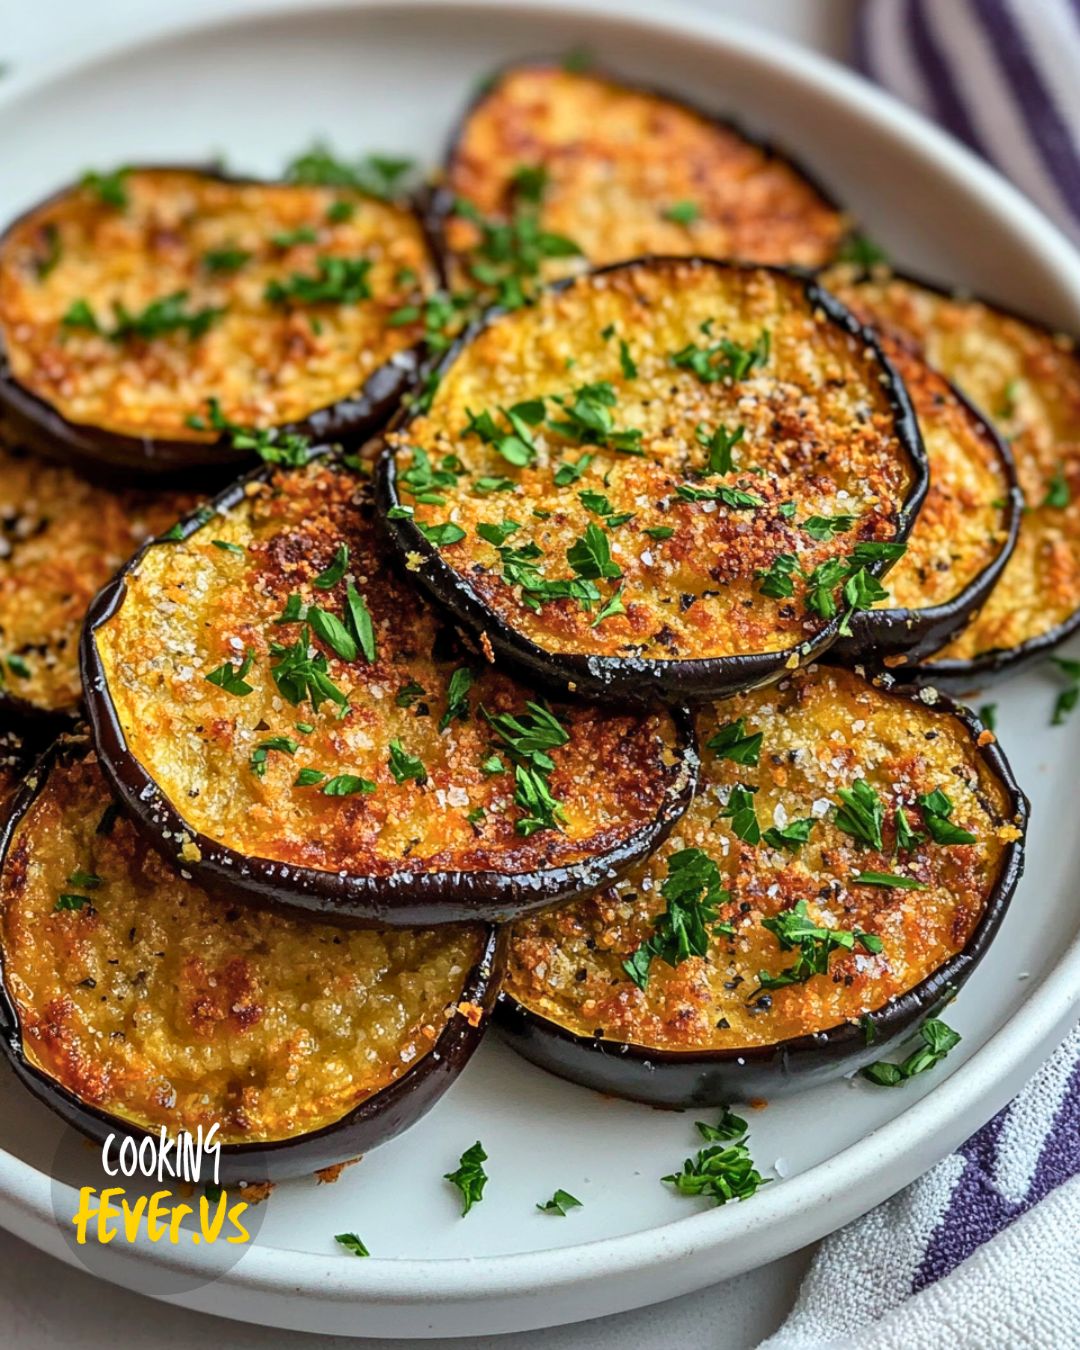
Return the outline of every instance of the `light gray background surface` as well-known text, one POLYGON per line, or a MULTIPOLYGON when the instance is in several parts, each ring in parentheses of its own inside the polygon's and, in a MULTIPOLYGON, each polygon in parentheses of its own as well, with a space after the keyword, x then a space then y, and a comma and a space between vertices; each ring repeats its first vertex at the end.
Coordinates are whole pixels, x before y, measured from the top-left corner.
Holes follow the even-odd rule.
MULTIPOLYGON (((0 1345, 25 1350, 114 1350, 115 1346, 136 1345, 151 1350, 182 1350, 210 1344, 235 1350, 316 1350, 320 1347, 354 1347, 358 1350, 393 1350, 404 1342, 362 1339, 363 1325, 358 1316, 357 1338, 331 1338, 241 1325, 144 1299, 61 1265, 6 1233, 0 1232, 0 1345)), ((522 1335, 423 1343, 451 1350, 690 1350, 744 1350, 757 1344, 784 1319, 813 1250, 805 1249, 770 1265, 674 1302, 601 1320, 522 1335)), ((55 55, 87 53, 111 43, 128 26, 142 33, 152 26, 164 31, 177 19, 244 12, 250 0, 4 0, 0 0, 0 66, 22 70, 55 55)), ((785 34, 842 59, 848 56, 852 16, 857 0, 699 0, 724 13, 785 34)))

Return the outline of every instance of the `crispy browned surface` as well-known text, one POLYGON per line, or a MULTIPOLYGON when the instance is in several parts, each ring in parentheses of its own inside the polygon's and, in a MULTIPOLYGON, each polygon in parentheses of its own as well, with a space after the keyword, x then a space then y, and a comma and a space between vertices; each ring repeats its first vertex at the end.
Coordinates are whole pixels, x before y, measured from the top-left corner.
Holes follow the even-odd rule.
POLYGON ((0 447, 0 666, 4 690, 49 712, 72 711, 81 699, 77 643, 84 615, 91 598, 149 537, 159 534, 197 503, 192 493, 111 490, 93 485, 75 471, 0 447))
POLYGON ((370 874, 461 869, 518 873, 580 861, 619 843, 655 817, 677 768, 671 763, 672 724, 665 714, 636 717, 585 707, 557 710, 571 741, 552 752, 551 791, 564 804, 566 827, 521 836, 513 772, 483 772, 497 740, 480 711, 523 713, 532 693, 476 658, 454 651, 451 635, 412 587, 392 573, 375 531, 367 490, 350 472, 314 466, 276 474, 272 486, 257 487, 237 509, 214 519, 187 542, 154 547, 128 584, 127 600, 98 634, 99 649, 128 746, 192 828, 242 853, 327 870, 370 874), (291 706, 275 688, 269 644, 297 642, 301 624, 276 624, 291 593, 341 616, 348 577, 367 601, 377 640, 377 661, 344 662, 320 641, 314 645, 328 656, 330 678, 350 699, 343 717, 334 704, 291 706), (352 773, 375 783, 375 791, 342 797, 324 796, 319 786, 293 786, 299 770, 314 768, 330 777, 352 773), (467 664, 476 675, 467 720, 454 719, 440 732, 452 672, 467 664), (226 660, 238 666, 247 648, 256 654, 247 697, 234 696, 204 678, 226 660), (391 740, 422 761, 428 781, 396 783, 387 761, 391 740), (262 778, 252 771, 249 756, 263 741, 282 734, 298 741, 296 754, 270 752, 262 778), (311 584, 345 541, 350 549, 347 577, 322 592, 311 584), (398 695, 418 684, 424 692, 402 707, 398 695), (239 545, 244 554, 222 551, 213 540, 239 545))
POLYGON ((840 269, 825 283, 863 317, 917 342, 928 360, 974 401, 1010 441, 1028 508, 1023 517, 1017 546, 998 585, 972 624, 937 655, 941 659, 969 659, 991 650, 1012 648, 1043 635, 1068 619, 1080 606, 1080 358, 1071 339, 1056 336, 976 300, 949 297, 884 274, 860 283, 840 269), (1057 474, 1064 476, 1070 500, 1065 508, 1044 504, 1057 474))
POLYGON ((898 369, 912 399, 928 455, 931 487, 907 542, 907 551, 886 579, 889 598, 878 607, 921 609, 946 604, 962 592, 995 560, 1007 540, 1008 481, 1002 458, 981 420, 957 398, 946 380, 904 345, 885 338, 885 352, 898 369))
MULTIPOLYGON (((542 166, 548 173, 540 217, 543 228, 570 238, 592 264, 606 264, 650 253, 741 258, 757 262, 819 266, 832 259, 846 227, 846 221, 794 167, 762 150, 737 132, 664 97, 626 87, 594 75, 569 72, 554 66, 525 66, 504 72, 470 114, 448 165, 448 187, 491 219, 506 219, 512 207, 514 173, 522 166, 542 166), (691 202, 699 213, 688 225, 666 218, 666 211, 691 202)), ((448 222, 447 241, 454 253, 463 254, 476 243, 476 227, 459 217, 448 222)), ((545 280, 578 268, 582 259, 557 259, 543 264, 545 280)))
POLYGON ((492 322, 445 372, 430 410, 389 438, 398 448, 398 490, 423 524, 454 521, 467 535, 440 554, 505 622, 547 651, 667 660, 787 650, 820 632, 828 621, 804 606, 805 580, 795 576, 793 599, 763 595, 759 576, 780 554, 795 554, 803 571, 850 553, 857 541, 895 539, 899 507, 911 489, 911 464, 898 436, 875 354, 809 304, 799 281, 762 270, 721 269, 687 261, 637 265, 586 279, 492 322), (496 547, 476 535, 479 524, 519 523, 507 542, 515 549, 534 543, 544 554, 536 563, 548 581, 573 577, 566 550, 601 520, 578 497, 582 490, 605 494, 614 512, 633 516, 606 533, 620 577, 599 582, 604 602, 620 587, 625 610, 593 626, 600 605, 584 608, 574 599, 545 600, 535 613, 509 581, 496 547), (642 431, 641 457, 583 444, 549 425, 564 419, 552 396, 607 381, 617 397, 614 426, 642 431), (470 432, 467 413, 491 412, 546 395, 549 424, 537 431, 535 463, 518 469, 470 432), (691 370, 676 368, 671 357, 689 344, 707 347, 726 337, 750 348, 765 331, 770 335, 770 358, 739 382, 703 383, 691 370), (435 461, 456 454, 466 471, 435 505, 417 500, 402 482, 418 445, 435 461), (745 430, 733 451, 734 471, 704 477, 709 457, 696 436, 696 428, 745 430), (743 489, 762 500, 753 510, 678 496, 679 486, 743 489), (850 515, 855 523, 830 539, 816 542, 800 525, 812 515, 850 515), (557 468, 593 455, 585 474, 562 488, 554 482, 557 468), (481 494, 474 484, 483 475, 510 478, 513 490, 481 494), (620 339, 638 368, 631 378, 621 368, 620 339), (654 539, 644 530, 672 529, 670 538, 654 539))
POLYGON ((975 756, 968 731, 953 716, 882 693, 849 672, 813 667, 770 689, 740 696, 698 713, 702 746, 723 725, 742 716, 746 733, 764 732, 759 767, 735 764, 704 749, 701 788, 689 812, 660 851, 611 891, 515 923, 506 988, 526 1006, 577 1033, 672 1050, 708 1050, 770 1044, 854 1020, 914 986, 965 945, 998 878, 1005 844, 1018 836, 1003 787, 975 756), (734 938, 712 935, 707 958, 692 956, 674 968, 654 957, 646 992, 638 990, 621 965, 653 932, 653 919, 666 908, 658 890, 667 877, 666 858, 684 848, 700 848, 715 861, 731 897, 718 914, 735 926, 734 938), (864 931, 882 938, 883 954, 834 952, 828 972, 780 989, 751 1006, 760 970, 776 975, 796 960, 760 922, 800 901, 807 900, 810 920, 825 927, 864 931), (953 821, 978 835, 978 843, 944 846, 929 841, 894 858, 894 809, 900 805, 918 829, 914 798, 944 788, 954 803, 953 821), (732 786, 757 787, 755 810, 762 830, 812 816, 815 821, 808 843, 796 854, 739 840, 720 812, 732 786), (883 852, 861 846, 832 823, 838 790, 862 776, 886 805, 883 852), (928 884, 925 891, 888 890, 851 881, 856 872, 902 872, 928 884))
POLYGON ((21 780, 22 774, 26 767, 28 758, 25 745, 17 732, 8 729, 0 732, 0 809, 2 809, 21 780))
POLYGON ((106 835, 96 832, 111 799, 92 755, 82 763, 58 767, 17 829, 0 882, 5 980, 18 1009, 25 1053, 30 1061, 88 1103, 143 1127, 193 1130, 218 1123, 222 1143, 286 1139, 332 1123, 404 1073, 431 1049, 451 1014, 484 942, 480 928, 458 926, 412 931, 351 931, 224 903, 177 877, 122 816, 106 835), (61 893, 87 897, 80 910, 56 910, 61 893), (77 871, 101 878, 95 886, 70 881, 77 871))
POLYGON ((0 245, 0 333, 16 379, 72 422, 102 427, 125 435, 213 440, 218 432, 193 430, 186 421, 216 396, 226 417, 245 425, 267 426, 292 422, 355 393, 379 366, 421 339, 420 322, 388 327, 388 316, 434 286, 434 272, 419 224, 407 209, 344 190, 305 186, 233 183, 184 170, 138 170, 126 176, 127 208, 103 205, 89 188, 74 188, 22 218, 0 245), (136 315, 151 302, 186 290, 188 311, 224 307, 224 311, 201 338, 181 333, 118 341, 61 323, 75 301, 86 301, 104 328, 114 327, 113 306, 119 302, 136 315), (272 303, 263 296, 267 283, 316 274, 322 257, 372 260, 368 279, 372 298, 351 303, 272 303), (252 255, 234 271, 214 271, 205 263, 208 251, 238 249, 252 255), (281 247, 272 237, 310 227, 317 240, 281 247), (342 198, 356 207, 351 219, 332 223, 326 213, 342 198), (58 250, 56 264, 41 275, 53 242, 58 250))

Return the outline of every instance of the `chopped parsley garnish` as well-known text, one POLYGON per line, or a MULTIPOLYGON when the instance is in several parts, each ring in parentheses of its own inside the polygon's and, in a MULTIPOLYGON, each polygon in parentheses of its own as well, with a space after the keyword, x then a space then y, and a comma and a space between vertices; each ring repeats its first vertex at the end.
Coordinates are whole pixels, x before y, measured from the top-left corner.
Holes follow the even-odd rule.
POLYGON ((55 223, 49 222, 42 229, 41 233, 44 239, 46 247, 44 252, 36 260, 34 266, 35 275, 39 280, 43 280, 54 270, 62 255, 62 249, 59 230, 55 223))
POLYGON ((694 201, 680 201, 664 209, 662 215, 665 220, 686 226, 692 223, 700 217, 700 208, 694 201))
POLYGON ((633 517, 633 512, 616 513, 609 499, 605 494, 589 490, 578 491, 578 498, 587 510, 603 519, 607 529, 615 528, 630 521, 633 517))
POLYGON ((486 410, 476 414, 467 408, 468 423, 463 434, 477 436, 483 443, 492 447, 510 463, 517 467, 530 465, 537 454, 532 431, 543 422, 545 415, 543 399, 521 401, 508 408, 499 408, 498 411, 506 421, 508 429, 501 428, 492 414, 486 410))
POLYGON ((567 486, 579 480, 585 472, 595 456, 590 453, 585 453, 576 462, 564 461, 558 466, 554 476, 554 482, 556 486, 567 486))
POLYGON ((92 904, 91 897, 76 893, 60 893, 54 907, 54 911, 80 911, 84 906, 92 904))
POLYGON ((704 423, 699 423, 695 429, 695 436, 698 442, 708 452, 707 469, 708 474, 726 474, 732 471, 733 465, 732 449, 745 437, 745 425, 739 424, 733 431, 722 425, 718 425, 711 433, 704 423))
POLYGON ((212 545, 220 550, 231 554, 243 556, 245 552, 244 547, 235 543, 219 539, 211 540, 212 545))
POLYGON ((536 1208, 542 1212, 565 1217, 569 1209, 582 1206, 582 1202, 563 1189, 557 1189, 550 1200, 537 1204, 536 1208))
POLYGON ((352 219, 355 214, 356 204, 339 197, 328 208, 326 214, 326 221, 331 224, 343 223, 352 219))
POLYGON ((458 1188, 463 1199, 462 1217, 468 1214, 473 1205, 482 1201, 484 1188, 489 1178, 481 1165, 489 1158, 479 1140, 474 1145, 465 1151, 459 1159, 459 1167, 452 1173, 444 1174, 444 1178, 458 1188))
POLYGON ((1069 483, 1063 469, 1060 465, 1049 483, 1042 505, 1058 509, 1065 509, 1071 502, 1071 493, 1069 483))
POLYGON ((619 352, 620 366, 623 377, 628 380, 632 380, 637 377, 638 369, 625 339, 620 339, 619 346, 619 352))
POLYGON ((487 542, 500 549, 511 536, 521 528, 520 522, 507 518, 500 524, 489 522, 483 522, 476 526, 476 534, 487 542))
POLYGON ((598 612, 590 627, 595 628, 606 619, 626 612, 622 597, 622 587, 620 586, 598 612))
POLYGON ((742 765, 757 766, 763 739, 763 733, 746 734, 745 721, 742 717, 721 727, 706 743, 707 748, 713 751, 720 760, 727 760, 742 765))
POLYGON ((447 696, 447 705, 439 723, 440 732, 444 730, 455 720, 467 721, 469 714, 469 704, 468 695, 473 683, 473 675, 468 667, 463 666, 454 670, 449 681, 447 696))
POLYGON ((817 515, 809 517, 801 522, 800 527, 815 540, 820 541, 830 540, 837 535, 850 530, 856 524, 857 516, 841 514, 829 517, 817 515))
POLYGON ((794 596, 794 584, 791 576, 798 568, 798 560, 795 554, 781 553, 773 560, 768 569, 760 569, 754 574, 759 580, 759 591, 766 596, 779 599, 788 598, 794 596))
MULTIPOLYGON (((492 715, 483 710, 485 717, 504 745, 514 766, 515 788, 514 802, 524 812, 515 825, 516 832, 527 838, 542 829, 559 829, 565 821, 561 803, 551 795, 549 779, 556 765, 548 752, 569 742, 569 734, 548 707, 530 701, 526 705, 526 712, 516 716, 509 714, 492 715)), ((484 765, 485 774, 501 771, 489 767, 498 757, 494 754, 484 765)))
POLYGON ((11 673, 22 679, 30 679, 32 673, 29 666, 24 658, 16 653, 7 657, 6 664, 11 673))
POLYGON ((342 1233, 335 1236, 335 1241, 354 1256, 359 1257, 369 1257, 370 1253, 367 1247, 355 1233, 342 1233))
POLYGON ((279 658, 277 664, 271 666, 270 672, 279 692, 290 704, 297 706, 306 698, 310 700, 313 710, 317 711, 324 701, 330 701, 343 708, 348 704, 347 696, 328 677, 326 657, 321 653, 309 656, 310 630, 305 624, 294 644, 271 643, 271 654, 279 658))
POLYGON ((368 258, 347 258, 336 256, 321 256, 316 262, 317 270, 314 276, 294 272, 287 280, 271 280, 264 289, 264 299, 273 304, 354 304, 372 297, 368 277, 373 262, 368 258))
POLYGON ((905 810, 901 807, 897 807, 894 814, 896 830, 896 850, 909 850, 925 840, 926 836, 921 832, 912 829, 905 810))
POLYGON ((337 548, 330 564, 316 576, 312 583, 315 588, 322 590, 330 590, 342 580, 349 563, 349 546, 345 543, 341 543, 337 548))
POLYGON ((457 458, 450 455, 444 456, 438 469, 433 465, 429 456, 422 447, 414 446, 412 450, 412 461, 408 469, 398 474, 397 482, 420 504, 445 505, 445 499, 441 494, 442 490, 454 487, 461 472, 457 458))
POLYGON ((465 537, 465 531, 457 525, 451 522, 429 525, 417 522, 417 526, 427 541, 436 548, 442 548, 458 542, 465 537))
POLYGON ((101 330, 96 317, 88 302, 84 299, 76 299, 61 318, 62 327, 69 328, 84 329, 98 334, 101 330))
POLYGON ((83 187, 91 191, 97 198, 100 203, 117 209, 125 209, 129 203, 126 179, 132 171, 127 167, 122 167, 111 172, 101 173, 94 171, 86 171, 80 180, 83 187))
POLYGON ((695 1122, 695 1127, 702 1138, 709 1142, 723 1142, 739 1138, 747 1134, 748 1130, 747 1122, 742 1118, 736 1115, 728 1108, 724 1106, 721 1116, 716 1125, 712 1125, 699 1121, 695 1122))
POLYGON ((726 487, 700 488, 687 484, 680 484, 676 490, 678 496, 688 501, 700 501, 707 500, 718 501, 733 509, 753 509, 764 505, 764 499, 745 490, 726 487))
POLYGON ((298 748, 298 742, 289 736, 275 736, 262 741, 252 751, 249 758, 249 766, 255 775, 261 777, 265 775, 268 755, 272 751, 277 751, 291 756, 295 754, 298 748))
POLYGON ((978 710, 978 716, 980 720, 987 729, 991 731, 996 731, 997 723, 997 704, 995 703, 981 705, 978 710))
POLYGON ((410 780, 414 780, 422 787, 427 781, 427 772, 422 760, 406 751, 399 740, 390 741, 388 765, 396 783, 401 785, 410 780))
POLYGON ((90 873, 77 868, 67 879, 69 884, 85 889, 91 890, 96 889, 103 884, 103 878, 95 873, 90 873))
POLYGON ((207 401, 207 414, 205 418, 197 414, 191 414, 185 419, 188 426, 196 430, 214 429, 228 435, 233 449, 242 452, 255 452, 267 463, 281 464, 287 467, 299 467, 306 463, 311 454, 311 443, 309 437, 293 432, 280 432, 275 428, 262 429, 246 428, 226 418, 216 397, 209 397, 207 401))
POLYGON ((358 653, 358 647, 354 638, 341 619, 334 614, 317 606, 310 606, 307 612, 307 620, 314 634, 333 651, 338 658, 348 663, 356 660, 358 653))
POLYGON ((798 852, 809 840, 809 836, 816 822, 813 817, 791 820, 783 827, 774 826, 767 829, 762 836, 765 843, 774 849, 798 852))
POLYGON ((481 772, 486 776, 492 776, 506 772, 506 765, 498 754, 491 754, 481 765, 481 772))
MULTIPOLYGON (((695 1157, 684 1160, 682 1171, 662 1178, 663 1182, 674 1186, 679 1193, 688 1196, 705 1196, 720 1206, 734 1200, 743 1201, 770 1181, 758 1172, 749 1151, 745 1121, 726 1112, 716 1130, 722 1141, 699 1150, 695 1157), (741 1128, 735 1133, 736 1124, 741 1128)), ((702 1123, 698 1123, 698 1131, 704 1134, 702 1123)))
POLYGON ((401 190, 402 180, 414 166, 412 159, 371 154, 351 163, 340 158, 324 143, 316 142, 311 148, 289 162, 285 170, 286 182, 319 186, 352 187, 385 200, 390 199, 401 190))
POLYGON ((896 1086, 936 1066, 961 1041, 961 1036, 939 1018, 929 1018, 919 1029, 920 1046, 904 1060, 898 1064, 882 1061, 875 1062, 863 1068, 860 1072, 864 1078, 878 1086, 896 1086))
POLYGON ((395 698, 395 702, 398 707, 409 708, 419 699, 425 697, 426 690, 415 680, 410 680, 399 690, 395 698))
POLYGON ((923 890, 928 889, 927 884, 922 882, 915 878, 901 874, 887 873, 872 871, 863 871, 855 875, 852 879, 854 883, 881 887, 908 890, 923 890))
POLYGON ((310 786, 323 782, 327 777, 326 773, 320 770, 308 767, 301 769, 298 773, 293 785, 301 787, 310 786))
POLYGON ((345 611, 351 632, 359 649, 370 664, 377 660, 377 647, 372 618, 365 599, 350 580, 347 584, 345 611))
POLYGON ((581 249, 566 236, 542 229, 539 208, 546 180, 546 172, 542 167, 523 166, 514 177, 515 190, 509 221, 485 218, 471 202, 458 198, 453 213, 474 225, 479 237, 472 251, 469 271, 473 280, 493 291, 496 302, 507 309, 518 308, 530 299, 539 280, 542 263, 548 259, 580 256, 581 249))
POLYGON ((552 401, 557 404, 564 420, 549 420, 548 425, 555 431, 582 444, 600 445, 617 452, 635 455, 644 454, 641 446, 642 432, 638 429, 617 429, 611 409, 617 405, 617 397, 611 382, 602 381, 580 386, 565 395, 552 395, 552 401))
POLYGON ((671 537, 675 532, 673 527, 662 526, 660 527, 647 527, 643 529, 643 533, 656 540, 663 540, 671 537))
POLYGON ((334 797, 342 797, 360 793, 369 794, 376 791, 377 785, 372 781, 357 775, 349 774, 341 774, 328 779, 323 785, 320 790, 323 795, 334 797))
POLYGON ((956 825, 949 819, 954 809, 953 803, 944 791, 937 789, 931 793, 918 795, 917 802, 923 813, 923 819, 931 839, 938 844, 947 845, 968 844, 976 842, 976 836, 971 832, 956 825))
POLYGON ((724 337, 716 343, 705 347, 689 344, 671 356, 672 364, 678 368, 690 370, 703 384, 729 380, 734 383, 743 380, 756 368, 765 366, 769 358, 771 347, 770 331, 764 328, 752 346, 748 347, 724 337))
POLYGON ((110 330, 103 327, 85 299, 74 302, 62 319, 63 326, 84 328, 107 337, 116 343, 136 338, 147 342, 174 332, 183 332, 193 340, 202 337, 224 312, 221 308, 207 307, 197 310, 187 310, 188 291, 182 290, 152 301, 140 312, 132 313, 120 302, 114 303, 114 327, 110 330))
POLYGON ((864 779, 856 779, 851 788, 839 788, 837 793, 842 805, 835 810, 834 822, 838 828, 866 846, 880 850, 883 846, 882 827, 884 816, 884 807, 876 791, 864 779))
POLYGON ((284 231, 276 233, 271 236, 271 242, 276 248, 287 249, 298 245, 315 243, 318 237, 316 229, 311 226, 302 226, 289 231, 284 231))
POLYGON ((668 859, 668 875, 661 887, 661 895, 666 902, 666 909, 655 918, 653 935, 639 946, 623 964, 623 970, 642 991, 647 987, 652 960, 657 957, 674 968, 692 956, 707 956, 711 932, 731 932, 729 925, 716 925, 717 907, 730 900, 730 894, 723 886, 719 871, 714 861, 699 848, 687 848, 673 854, 668 859))
POLYGON ((566 550, 567 561, 577 575, 587 580, 595 580, 605 578, 619 578, 622 574, 619 565, 612 560, 608 538, 601 526, 590 523, 586 528, 584 535, 566 550))
POLYGON ((1051 724, 1055 726, 1062 725, 1080 702, 1080 660, 1057 657, 1053 657, 1050 662, 1070 683, 1057 697, 1054 707, 1051 724))
POLYGON ((887 253, 862 232, 853 232, 842 244, 837 253, 837 261, 853 264, 867 271, 877 265, 887 263, 889 259, 887 253))
POLYGON ((206 681, 237 697, 244 697, 252 692, 253 686, 247 683, 245 678, 252 668, 255 658, 254 653, 249 647, 241 664, 237 667, 228 661, 204 676, 206 681))
POLYGON ((857 941, 871 955, 882 951, 881 939, 869 933, 828 928, 813 923, 808 916, 806 900, 800 900, 794 907, 762 920, 762 926, 774 934, 782 951, 797 951, 796 963, 774 976, 763 970, 759 972, 757 998, 763 992, 805 982, 815 975, 827 973, 830 954, 835 950, 852 951, 857 941))
POLYGON ((760 826, 756 814, 754 799, 755 787, 749 788, 737 784, 731 790, 727 803, 720 813, 720 818, 727 818, 731 820, 733 831, 737 837, 747 843, 754 845, 760 842, 761 836, 760 826))
POLYGON ((202 255, 202 264, 208 271, 218 274, 227 274, 237 271, 251 259, 252 255, 249 251, 235 247, 224 247, 217 249, 209 250, 202 255))
POLYGON ((516 548, 505 546, 498 549, 503 566, 503 576, 509 585, 521 587, 522 603, 536 611, 543 602, 563 598, 575 599, 584 609, 591 609, 593 604, 600 600, 600 593, 593 581, 578 577, 550 580, 540 571, 536 561, 545 555, 533 541, 516 548))

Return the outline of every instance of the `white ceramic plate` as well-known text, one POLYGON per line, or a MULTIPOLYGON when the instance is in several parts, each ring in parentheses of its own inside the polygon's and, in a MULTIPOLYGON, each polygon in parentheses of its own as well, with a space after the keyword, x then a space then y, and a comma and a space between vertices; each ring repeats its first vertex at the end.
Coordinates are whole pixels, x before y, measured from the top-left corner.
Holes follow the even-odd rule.
MULTIPOLYGON (((999 940, 948 1016, 965 1037, 944 1068, 894 1092, 847 1081, 751 1114, 753 1153, 764 1170, 780 1158, 785 1176, 742 1205, 706 1210, 659 1184, 694 1146, 693 1118, 607 1100, 536 1072, 491 1038, 447 1097, 420 1125, 329 1185, 296 1183, 280 1188, 265 1207, 262 1229, 235 1269, 178 1297, 190 1306, 246 1320, 313 1330, 416 1337, 520 1330, 623 1310, 687 1292, 793 1250, 862 1213, 920 1174, 1004 1103, 1062 1035, 1080 1000, 1074 769, 1080 725, 1049 729, 1054 681, 1036 672, 997 692, 1002 741, 1034 805, 1028 871, 999 940), (463 1221, 442 1176, 477 1137, 490 1154, 488 1198, 463 1221), (534 1206, 558 1186, 585 1203, 564 1220, 541 1215, 534 1206), (332 1239, 341 1230, 357 1230, 376 1255, 365 1262, 342 1253, 332 1239)), ((223 151, 233 166, 271 173, 318 134, 349 152, 374 149, 436 159, 451 121, 478 77, 501 59, 586 44, 614 67, 738 114, 802 156, 898 258, 1074 328, 1080 328, 1080 262, 1062 237, 1001 179, 928 124, 827 61, 699 10, 626 4, 617 18, 598 0, 560 7, 535 3, 259 4, 245 18, 136 43, 128 38, 92 60, 9 81, 0 101, 0 216, 6 217, 90 164, 199 159, 223 151)), ((58 1235, 49 1194, 59 1127, 9 1079, 0 1119, 0 1222, 45 1249, 71 1259, 58 1235)), ((108 1277, 139 1288, 150 1265, 213 1275, 207 1249, 146 1247, 132 1251, 106 1248, 108 1277)), ((101 1185, 95 1154, 87 1150, 78 1181, 101 1185)), ((60 1205, 74 1213, 74 1191, 59 1187, 60 1205)))

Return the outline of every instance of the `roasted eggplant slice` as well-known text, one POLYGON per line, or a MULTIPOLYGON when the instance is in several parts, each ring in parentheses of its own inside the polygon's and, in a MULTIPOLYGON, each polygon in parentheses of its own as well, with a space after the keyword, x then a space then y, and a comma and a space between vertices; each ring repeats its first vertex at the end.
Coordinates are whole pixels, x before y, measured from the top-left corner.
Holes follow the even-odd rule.
POLYGON ((0 445, 0 715, 49 720, 74 716, 81 699, 78 659, 79 635, 86 609, 96 593, 147 539, 166 530, 197 503, 195 495, 176 491, 111 490, 92 483, 72 468, 55 465, 0 445))
POLYGON ((792 161, 731 124, 664 94, 627 86, 596 72, 575 72, 541 62, 510 67, 497 75, 471 107, 454 136, 447 159, 443 189, 433 199, 434 231, 443 243, 445 268, 456 285, 494 294, 501 304, 518 303, 537 283, 581 270, 585 262, 599 266, 651 254, 729 257, 770 264, 817 267, 833 259, 848 227, 844 215, 792 161))
POLYGON ((541 1066, 588 1086, 659 1105, 689 1106, 780 1094, 855 1069, 929 1012, 970 973, 997 931, 1021 871, 1027 806, 995 741, 968 713, 927 690, 915 697, 876 687, 852 672, 822 667, 696 713, 703 757, 701 789, 669 843, 614 888, 513 924, 507 974, 496 1015, 517 1049, 541 1066))
POLYGON ((379 502, 399 547, 435 598, 504 655, 547 683, 600 697, 716 698, 766 681, 814 658, 834 641, 852 609, 880 595, 878 579, 899 554, 926 489, 925 456, 905 390, 870 338, 832 298, 795 273, 694 259, 644 259, 553 287, 529 308, 494 315, 441 361, 429 409, 398 419, 377 469, 379 502))
POLYGON ((972 622, 944 648, 922 663, 918 676, 946 688, 967 691, 1040 658, 1080 627, 1080 353, 1076 340, 978 299, 950 295, 911 278, 878 270, 868 276, 843 267, 828 274, 825 282, 864 320, 914 343, 930 362, 982 410, 1009 442, 1026 503, 1017 543, 1001 579, 972 622))
POLYGON ((0 1017, 7 1054, 20 1080, 70 1124, 101 1143, 109 1133, 218 1128, 224 1178, 272 1179, 306 1173, 348 1160, 402 1131, 430 1108, 465 1064, 481 1037, 498 978, 496 934, 480 924, 407 931, 352 930, 231 905, 181 878, 117 811, 95 757, 84 739, 72 736, 46 755, 19 796, 3 836, 0 875, 0 952, 4 985, 0 1017))
POLYGON ((55 457, 153 475, 240 462, 223 431, 231 426, 252 427, 305 434, 321 440, 356 441, 393 407, 414 372, 423 331, 422 300, 435 286, 435 271, 420 222, 408 208, 345 189, 241 181, 191 169, 128 169, 66 189, 17 220, 0 240, 0 412, 14 438, 55 457))
POLYGON ((88 707, 105 772, 147 835, 209 888, 281 903, 329 919, 403 926, 512 915, 583 892, 652 851, 684 809, 694 788, 696 762, 686 716, 544 705, 477 653, 462 649, 406 575, 395 575, 375 525, 367 483, 336 462, 321 462, 299 470, 263 471, 219 497, 211 509, 189 521, 178 540, 151 544, 96 601, 84 632, 83 667, 88 707))
POLYGON ((1003 439, 973 405, 905 343, 883 334, 881 346, 902 377, 914 406, 928 456, 931 486, 907 543, 907 551, 888 576, 887 595, 873 609, 856 612, 849 621, 850 633, 840 636, 829 657, 885 665, 910 680, 914 664, 938 651, 952 637, 963 630, 999 581, 1017 541, 1023 505, 1012 458, 1003 439))

